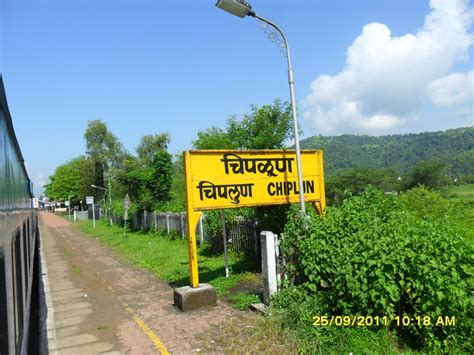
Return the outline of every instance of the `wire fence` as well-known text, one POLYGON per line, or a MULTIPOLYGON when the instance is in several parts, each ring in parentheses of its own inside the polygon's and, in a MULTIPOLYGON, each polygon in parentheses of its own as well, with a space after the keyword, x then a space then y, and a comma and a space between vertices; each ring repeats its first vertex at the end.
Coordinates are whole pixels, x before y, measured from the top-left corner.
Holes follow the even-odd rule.
MULTIPOLYGON (((231 222, 226 222, 227 240, 227 248, 237 253, 242 253, 260 259, 260 237, 259 239, 260 229, 258 223, 253 220, 248 220, 241 218, 231 222)), ((224 250, 223 232, 222 227, 211 234, 205 235, 205 241, 210 245, 213 252, 220 253, 224 250)))
MULTIPOLYGON (((132 230, 145 232, 154 231, 159 231, 175 238, 180 238, 184 239, 186 237, 187 223, 186 213, 175 213, 149 212, 143 211, 129 216, 128 225, 132 230)), ((251 220, 241 219, 226 223, 227 237, 228 248, 237 253, 241 253, 255 257, 260 259, 260 240, 259 236, 260 232, 258 222, 251 220)), ((206 215, 203 213, 196 230, 197 237, 199 244, 208 244, 213 252, 219 253, 223 253, 223 234, 222 227, 212 233, 206 233, 206 215)), ((114 223, 123 225, 123 216, 115 215, 112 219, 114 223)))

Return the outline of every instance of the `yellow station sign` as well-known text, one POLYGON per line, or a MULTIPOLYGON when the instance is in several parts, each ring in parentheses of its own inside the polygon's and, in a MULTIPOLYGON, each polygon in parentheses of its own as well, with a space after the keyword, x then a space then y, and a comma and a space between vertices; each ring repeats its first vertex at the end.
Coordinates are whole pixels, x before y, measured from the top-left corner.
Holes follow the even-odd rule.
MULTIPOLYGON (((198 287, 198 282, 195 228, 199 219, 201 212, 207 210, 293 203, 299 202, 299 192, 296 155, 295 151, 289 150, 269 150, 235 151, 209 150, 207 151, 189 151, 184 153, 186 180, 186 189, 188 224, 188 240, 189 246, 191 286, 198 287)), ((301 155, 302 161, 303 189, 306 202, 312 202, 317 211, 321 214, 325 206, 325 201, 322 150, 302 150, 301 155)))

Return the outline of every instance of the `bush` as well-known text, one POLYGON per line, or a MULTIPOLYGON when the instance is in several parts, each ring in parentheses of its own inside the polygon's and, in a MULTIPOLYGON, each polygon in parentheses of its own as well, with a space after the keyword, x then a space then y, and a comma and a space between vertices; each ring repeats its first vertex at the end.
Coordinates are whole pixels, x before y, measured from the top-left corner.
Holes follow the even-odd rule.
POLYGON ((348 327, 315 327, 311 326, 314 316, 324 314, 324 307, 321 307, 322 301, 319 297, 309 294, 303 285, 285 288, 272 298, 271 317, 273 323, 280 324, 283 329, 294 331, 298 346, 297 353, 312 353, 347 354, 351 353, 378 354, 396 353, 396 346, 387 329, 377 329, 373 331, 369 328, 358 327, 354 328, 348 327))
POLYGON ((317 217, 303 220, 295 214, 286 228, 285 249, 299 265, 294 266, 293 271, 303 273, 307 295, 318 298, 320 309, 314 314, 386 316, 390 318, 407 315, 413 318, 428 316, 434 321, 441 316, 456 316, 456 327, 429 326, 395 327, 392 321, 391 326, 406 343, 415 348, 438 349, 469 349, 472 330, 472 301, 469 297, 469 286, 473 273, 473 249, 465 229, 459 226, 456 219, 450 219, 448 213, 427 218, 426 201, 435 197, 420 190, 416 191, 401 200, 386 196, 381 192, 371 188, 359 196, 347 198, 340 208, 328 209, 327 218, 317 217), (409 209, 405 204, 410 198, 417 199, 420 209, 413 203, 409 209))

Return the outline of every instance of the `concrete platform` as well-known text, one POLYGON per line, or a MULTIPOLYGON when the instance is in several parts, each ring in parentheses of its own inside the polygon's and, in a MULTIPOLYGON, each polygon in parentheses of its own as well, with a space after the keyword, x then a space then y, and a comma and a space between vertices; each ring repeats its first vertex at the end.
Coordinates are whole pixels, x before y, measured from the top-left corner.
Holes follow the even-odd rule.
POLYGON ((208 306, 215 305, 217 301, 217 297, 215 289, 209 284, 204 283, 200 284, 198 288, 193 288, 189 286, 186 286, 174 289, 174 305, 179 309, 184 312, 203 307, 208 306))

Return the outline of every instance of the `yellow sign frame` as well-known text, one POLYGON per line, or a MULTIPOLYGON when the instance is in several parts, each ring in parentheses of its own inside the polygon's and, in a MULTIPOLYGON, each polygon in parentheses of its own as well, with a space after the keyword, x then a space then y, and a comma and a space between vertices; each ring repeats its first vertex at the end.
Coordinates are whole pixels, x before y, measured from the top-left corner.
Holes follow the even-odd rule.
MULTIPOLYGON (((196 150, 183 152, 185 172, 186 194, 187 227, 190 277, 191 286, 195 288, 199 286, 196 238, 196 228, 203 211, 228 208, 274 205, 300 202, 297 174, 296 155, 295 150, 196 150)), ((302 150, 301 152, 305 201, 312 203, 317 213, 322 214, 325 207, 325 202, 323 164, 323 154, 321 150, 302 150)))

